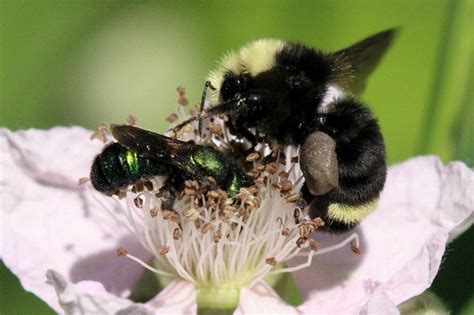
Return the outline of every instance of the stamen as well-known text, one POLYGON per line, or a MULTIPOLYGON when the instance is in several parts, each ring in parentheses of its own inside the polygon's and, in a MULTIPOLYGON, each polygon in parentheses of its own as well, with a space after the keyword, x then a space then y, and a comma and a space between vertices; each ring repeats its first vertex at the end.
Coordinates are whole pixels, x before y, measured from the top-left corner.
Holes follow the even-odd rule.
MULTIPOLYGON (((112 197, 118 209, 110 208, 96 197, 97 192, 90 192, 94 199, 118 222, 137 238, 144 248, 154 256, 153 267, 122 249, 120 254, 133 260, 152 272, 169 277, 179 277, 199 287, 217 287, 236 288, 249 287, 260 281, 267 275, 299 270, 310 266, 314 255, 319 255, 338 249, 352 241, 354 254, 358 252, 358 235, 352 236, 340 244, 319 250, 318 243, 311 238, 323 222, 317 219, 311 220, 308 216, 308 209, 302 201, 299 190, 304 179, 299 168, 297 158, 287 158, 295 155, 298 148, 277 146, 271 146, 263 142, 256 145, 244 139, 236 139, 231 135, 221 119, 216 116, 206 129, 210 131, 207 140, 196 134, 197 120, 188 120, 190 130, 180 129, 178 136, 182 136, 199 144, 214 144, 220 151, 235 152, 236 161, 245 160, 252 163, 242 163, 243 172, 250 172, 255 178, 254 186, 242 188, 233 198, 229 198, 223 188, 216 186, 216 180, 210 177, 200 181, 190 180, 185 182, 182 191, 176 192, 176 199, 173 204, 166 203, 167 210, 163 210, 163 199, 168 195, 159 189, 163 186, 162 178, 158 177, 137 182, 130 188, 119 192, 122 198, 112 197), (272 270, 278 263, 284 263, 297 256, 307 257, 306 262, 294 267, 272 270)), ((183 106, 178 106, 176 117, 178 126, 187 119, 183 106)))
MULTIPOLYGON (((353 248, 359 248, 359 237, 358 233, 355 232, 339 243, 335 245, 319 250, 318 249, 317 255, 322 255, 330 252, 335 251, 345 246, 349 243, 351 243, 351 250, 353 250, 353 248)), ((297 257, 306 256, 306 254, 304 253, 300 253, 297 257)))
POLYGON ((163 276, 172 277, 174 278, 176 276, 173 274, 171 274, 155 268, 144 262, 140 259, 135 256, 132 255, 127 252, 124 254, 119 256, 123 256, 128 258, 140 264, 141 265, 145 268, 155 273, 163 276))
POLYGON ((330 252, 335 251, 345 246, 349 243, 354 241, 356 245, 352 245, 356 247, 354 248, 359 248, 359 236, 357 233, 353 233, 347 238, 341 242, 333 246, 326 248, 317 251, 312 248, 318 249, 317 245, 310 245, 311 250, 308 255, 308 252, 298 254, 297 256, 307 256, 308 258, 306 262, 296 266, 292 267, 279 269, 271 272, 268 274, 272 275, 280 273, 293 272, 309 267, 311 265, 313 256, 323 255, 330 252))

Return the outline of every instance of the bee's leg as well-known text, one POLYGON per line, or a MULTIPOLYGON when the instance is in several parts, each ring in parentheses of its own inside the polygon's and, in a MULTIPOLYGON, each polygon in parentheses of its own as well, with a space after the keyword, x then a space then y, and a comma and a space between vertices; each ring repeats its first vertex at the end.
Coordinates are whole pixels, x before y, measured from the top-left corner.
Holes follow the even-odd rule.
POLYGON ((338 185, 339 180, 338 167, 338 163, 336 151, 336 141, 324 132, 316 131, 309 135, 301 147, 300 152, 300 166, 305 178, 306 184, 311 194, 315 196, 324 195, 338 185))
POLYGON ((168 210, 173 211, 174 201, 175 203, 177 193, 183 189, 184 179, 176 173, 177 174, 171 174, 166 180, 164 184, 159 191, 159 195, 162 199, 161 208, 163 210, 168 210))
POLYGON ((226 127, 232 135, 234 135, 238 138, 243 138, 248 141, 253 145, 254 147, 257 142, 257 137, 251 132, 247 129, 245 128, 241 128, 237 127, 233 124, 231 120, 230 120, 226 122, 226 127))
POLYGON ((173 210, 173 206, 176 198, 175 193, 171 187, 163 186, 160 190, 160 197, 162 198, 161 207, 162 210, 168 210, 172 211, 173 210))
MULTIPOLYGON (((215 90, 217 89, 213 86, 212 85, 210 81, 206 81, 204 86, 201 98, 200 107, 200 113, 203 112, 205 104, 207 93, 208 88, 212 89, 210 90, 215 90)), ((202 134, 202 119, 199 119, 198 126, 199 136, 203 135, 202 134)))

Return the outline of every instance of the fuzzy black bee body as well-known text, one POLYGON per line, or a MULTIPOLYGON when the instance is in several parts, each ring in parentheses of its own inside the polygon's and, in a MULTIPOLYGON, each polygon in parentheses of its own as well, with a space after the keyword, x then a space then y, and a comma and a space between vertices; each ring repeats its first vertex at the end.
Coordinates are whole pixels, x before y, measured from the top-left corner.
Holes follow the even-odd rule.
POLYGON ((268 39, 254 42, 225 56, 217 69, 210 73, 209 82, 215 89, 212 99, 213 106, 201 112, 200 119, 226 113, 228 117, 227 127, 234 135, 254 142, 262 137, 281 144, 301 146, 300 163, 305 179, 302 195, 310 207, 311 217, 318 216, 325 220, 327 228, 336 232, 352 228, 375 208, 386 177, 385 149, 383 137, 376 119, 368 108, 354 97, 364 89, 366 78, 374 69, 389 46, 394 36, 394 30, 389 30, 370 37, 343 50, 327 54, 304 45, 268 39))
POLYGON ((250 178, 238 166, 233 160, 214 148, 174 139, 135 127, 124 125, 113 125, 112 132, 117 142, 110 144, 97 156, 92 164, 90 178, 95 189, 106 194, 113 194, 118 190, 123 189, 141 180, 157 176, 168 176, 164 187, 167 199, 164 206, 171 209, 177 191, 182 191, 185 179, 193 179, 203 184, 210 177, 214 178, 216 187, 227 192, 230 197, 239 192, 240 188, 249 186, 253 184, 250 178))

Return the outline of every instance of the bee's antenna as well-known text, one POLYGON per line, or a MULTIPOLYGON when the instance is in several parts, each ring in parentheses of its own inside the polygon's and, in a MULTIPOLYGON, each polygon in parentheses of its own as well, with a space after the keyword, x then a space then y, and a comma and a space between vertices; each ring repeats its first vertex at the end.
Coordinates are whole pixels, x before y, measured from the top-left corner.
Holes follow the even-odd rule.
MULTIPOLYGON (((202 94, 199 113, 202 113, 204 110, 205 102, 208 88, 210 88, 212 90, 216 90, 216 88, 212 85, 210 81, 206 81, 202 94)), ((202 118, 199 119, 198 128, 199 136, 201 136, 202 132, 202 118)))
POLYGON ((203 110, 199 112, 196 116, 191 117, 188 119, 180 123, 171 129, 175 134, 185 126, 190 123, 195 121, 204 119, 218 115, 227 113, 233 109, 239 100, 238 98, 234 98, 210 108, 208 111, 203 110))

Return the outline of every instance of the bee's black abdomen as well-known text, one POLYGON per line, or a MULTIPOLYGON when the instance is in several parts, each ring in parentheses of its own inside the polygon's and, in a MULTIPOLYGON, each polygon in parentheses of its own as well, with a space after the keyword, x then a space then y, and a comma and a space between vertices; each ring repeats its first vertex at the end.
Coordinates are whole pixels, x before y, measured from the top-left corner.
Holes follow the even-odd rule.
POLYGON ((364 203, 378 196, 384 185, 386 176, 385 149, 384 141, 377 121, 367 107, 360 103, 350 98, 336 102, 336 111, 327 115, 325 125, 323 129, 336 140, 336 152, 338 157, 339 173, 339 188, 332 192, 332 196, 336 202, 341 202, 353 205, 364 203))
POLYGON ((303 194, 307 200, 312 202, 310 213, 312 217, 322 217, 326 222, 326 228, 332 231, 344 231, 352 228, 375 207, 379 196, 384 186, 386 175, 385 150, 383 138, 378 123, 368 108, 350 97, 336 102, 335 111, 324 115, 324 123, 317 128, 335 139, 336 143, 336 150, 338 161, 339 185, 325 195, 316 197, 308 195, 308 190, 304 187, 303 194))

